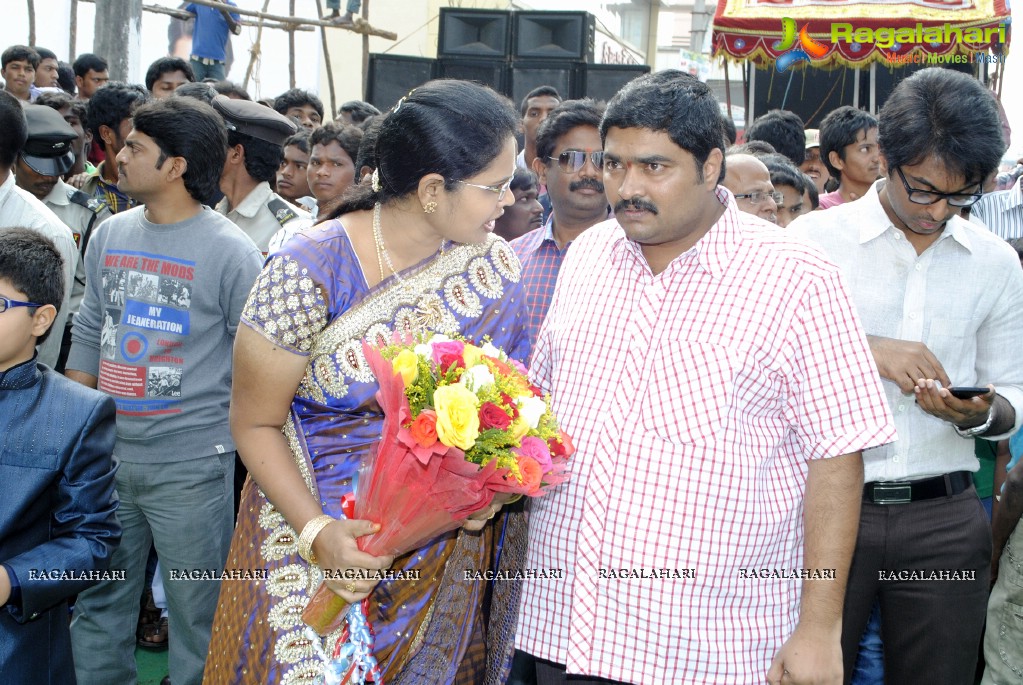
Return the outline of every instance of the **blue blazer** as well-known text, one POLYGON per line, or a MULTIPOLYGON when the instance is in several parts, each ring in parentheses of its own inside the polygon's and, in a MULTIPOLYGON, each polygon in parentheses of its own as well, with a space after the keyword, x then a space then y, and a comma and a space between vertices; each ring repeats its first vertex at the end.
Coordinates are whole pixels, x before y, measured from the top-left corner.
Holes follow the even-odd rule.
POLYGON ((21 598, 0 609, 0 684, 75 683, 70 639, 68 599, 99 581, 88 578, 90 571, 105 571, 122 534, 115 513, 113 450, 115 438, 115 404, 109 396, 69 380, 34 359, 0 373, 0 563, 16 576, 21 598), (87 579, 67 579, 71 575, 87 579))

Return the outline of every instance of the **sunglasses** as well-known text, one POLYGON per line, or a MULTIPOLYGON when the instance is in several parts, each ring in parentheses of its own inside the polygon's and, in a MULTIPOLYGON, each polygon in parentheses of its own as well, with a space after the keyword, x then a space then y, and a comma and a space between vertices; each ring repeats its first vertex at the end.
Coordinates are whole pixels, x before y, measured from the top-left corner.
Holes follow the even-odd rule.
POLYGON ((576 150, 566 150, 556 157, 547 158, 552 161, 557 161, 561 170, 566 173, 574 173, 582 169, 589 157, 595 169, 602 170, 603 166, 604 152, 599 150, 589 152, 576 150))

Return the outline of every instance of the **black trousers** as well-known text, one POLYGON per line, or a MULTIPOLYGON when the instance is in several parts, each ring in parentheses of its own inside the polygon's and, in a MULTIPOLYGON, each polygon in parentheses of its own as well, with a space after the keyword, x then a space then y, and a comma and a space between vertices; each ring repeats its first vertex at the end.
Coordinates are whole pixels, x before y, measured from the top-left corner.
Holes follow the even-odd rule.
POLYGON ((536 679, 537 685, 629 685, 623 682, 582 675, 566 675, 566 665, 558 664, 536 658, 536 679))
POLYGON ((851 680, 859 642, 876 596, 880 599, 886 683, 931 683, 947 685, 973 685, 977 656, 985 619, 990 573, 991 543, 990 524, 973 486, 958 495, 902 504, 879 505, 865 502, 862 506, 860 525, 844 606, 842 643, 846 684, 851 680))

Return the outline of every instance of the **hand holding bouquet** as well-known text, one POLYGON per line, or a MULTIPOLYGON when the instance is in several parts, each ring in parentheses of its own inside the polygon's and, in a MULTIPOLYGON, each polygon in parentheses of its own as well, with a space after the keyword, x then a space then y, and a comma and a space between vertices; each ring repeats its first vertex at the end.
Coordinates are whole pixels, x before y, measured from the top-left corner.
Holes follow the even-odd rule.
MULTIPOLYGON (((380 523, 379 532, 359 538, 359 549, 374 556, 399 555, 423 546, 441 534, 463 525, 467 518, 490 507, 498 493, 539 497, 568 478, 566 463, 574 448, 550 411, 549 400, 528 381, 524 367, 487 341, 479 345, 441 335, 417 340, 397 340, 378 348, 363 342, 365 357, 379 384, 377 399, 385 415, 380 443, 364 461, 360 469, 351 518, 380 523)), ((302 618, 321 635, 331 632, 346 602, 322 585, 306 608, 302 618)))

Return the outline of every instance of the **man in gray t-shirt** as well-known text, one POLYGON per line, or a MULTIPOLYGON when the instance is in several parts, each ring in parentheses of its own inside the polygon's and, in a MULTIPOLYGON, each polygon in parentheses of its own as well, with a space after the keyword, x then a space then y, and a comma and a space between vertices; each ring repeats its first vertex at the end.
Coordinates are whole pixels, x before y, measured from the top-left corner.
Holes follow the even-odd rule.
POLYGON ((117 158, 120 188, 143 205, 112 217, 97 229, 86 253, 86 291, 73 330, 67 376, 112 395, 117 405, 116 480, 123 537, 110 568, 124 570, 125 579, 104 582, 79 596, 71 629, 78 683, 99 685, 135 681, 134 635, 122 627, 135 624, 145 572, 146 553, 152 540, 160 557, 172 629, 169 648, 170 681, 177 685, 200 685, 219 588, 218 574, 226 559, 233 525, 232 481, 235 450, 228 424, 232 345, 242 307, 261 266, 261 254, 249 238, 209 207, 225 159, 226 133, 221 119, 208 105, 189 98, 172 98, 141 106, 134 114, 133 128, 117 158), (189 579, 195 569, 204 571, 202 580, 189 579))

